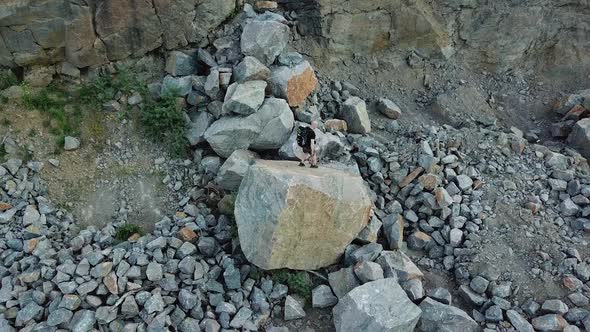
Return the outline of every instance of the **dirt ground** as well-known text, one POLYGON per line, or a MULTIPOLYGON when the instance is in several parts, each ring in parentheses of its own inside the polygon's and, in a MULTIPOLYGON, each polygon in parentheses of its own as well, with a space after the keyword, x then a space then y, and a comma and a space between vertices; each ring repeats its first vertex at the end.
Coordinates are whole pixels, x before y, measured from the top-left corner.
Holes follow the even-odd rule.
POLYGON ((128 222, 136 224, 148 230, 164 216, 171 214, 173 205, 167 186, 163 183, 164 173, 154 167, 154 160, 164 155, 160 148, 148 141, 136 128, 133 120, 124 120, 113 114, 100 113, 84 119, 81 129, 81 147, 73 151, 64 151, 57 146, 55 136, 49 133, 45 124, 46 116, 36 111, 28 111, 20 106, 13 105, 0 111, 0 121, 7 119, 4 126, 0 127, 0 137, 8 136, 15 140, 19 146, 31 151, 27 158, 45 162, 41 177, 47 182, 50 198, 59 206, 65 207, 73 213, 82 228, 93 225, 99 228, 108 223, 123 208, 127 210, 128 222), (55 159, 59 161, 59 167, 49 164, 48 159, 55 159))

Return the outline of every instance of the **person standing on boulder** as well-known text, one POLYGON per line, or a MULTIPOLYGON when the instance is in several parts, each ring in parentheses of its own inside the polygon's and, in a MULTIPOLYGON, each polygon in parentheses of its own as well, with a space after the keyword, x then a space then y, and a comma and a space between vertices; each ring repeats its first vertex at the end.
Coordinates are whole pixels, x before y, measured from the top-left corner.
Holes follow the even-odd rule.
POLYGON ((303 152, 303 157, 300 162, 298 166, 305 167, 305 161, 310 159, 310 168, 318 168, 317 164, 316 147, 316 135, 315 130, 317 127, 317 121, 312 121, 310 126, 306 127, 300 126, 297 133, 297 144, 302 148, 303 152))

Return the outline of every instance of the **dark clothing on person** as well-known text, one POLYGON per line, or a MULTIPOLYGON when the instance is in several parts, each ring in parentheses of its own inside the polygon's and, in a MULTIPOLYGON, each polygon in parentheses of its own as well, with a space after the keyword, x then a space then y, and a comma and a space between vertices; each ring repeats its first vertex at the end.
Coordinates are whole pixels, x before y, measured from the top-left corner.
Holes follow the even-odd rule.
POLYGON ((316 139, 316 135, 313 129, 309 127, 300 127, 298 128, 297 139, 297 144, 302 147, 303 152, 307 153, 311 153, 311 141, 316 139))

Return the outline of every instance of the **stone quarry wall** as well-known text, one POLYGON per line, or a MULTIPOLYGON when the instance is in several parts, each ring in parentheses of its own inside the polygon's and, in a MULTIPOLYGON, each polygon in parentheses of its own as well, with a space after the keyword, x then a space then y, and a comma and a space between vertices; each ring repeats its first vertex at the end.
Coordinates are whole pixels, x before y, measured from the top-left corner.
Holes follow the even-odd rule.
POLYGON ((449 57, 453 55, 471 66, 494 71, 503 71, 515 67, 590 66, 590 0, 584 0, 418 0, 278 0, 282 5, 299 13, 298 30, 301 34, 314 37, 319 43, 315 52, 311 49, 311 53, 350 55, 356 53, 363 54, 391 50, 405 51, 414 49, 424 56, 449 57), (325 53, 325 47, 332 51, 325 53))
MULTIPOLYGON (((315 56, 349 56, 353 54, 373 54, 381 52, 417 50, 423 56, 448 58, 453 56, 472 67, 495 71, 503 71, 514 68, 590 67, 590 0, 371 0, 279 0, 280 5, 298 14, 297 31, 316 44, 305 52, 315 56)), ((4 0, 0 5, 0 66, 27 66, 35 64, 48 64, 67 61, 80 68, 141 55, 157 48, 173 49, 195 44, 202 46, 207 43, 207 34, 234 13, 238 0, 4 0)))
POLYGON ((159 47, 170 49, 183 47, 191 43, 200 45, 208 44, 207 34, 227 19, 236 9, 236 0, 3 0, 0 4, 0 65, 9 67, 56 63, 66 61, 80 68, 96 65, 133 56, 140 56, 159 47))

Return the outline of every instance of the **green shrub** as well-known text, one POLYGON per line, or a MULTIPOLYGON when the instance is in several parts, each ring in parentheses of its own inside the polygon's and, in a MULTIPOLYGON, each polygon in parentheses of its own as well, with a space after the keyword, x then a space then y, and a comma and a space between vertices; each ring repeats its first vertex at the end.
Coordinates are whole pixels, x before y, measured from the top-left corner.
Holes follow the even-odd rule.
POLYGON ((137 225, 130 223, 129 224, 125 224, 121 226, 118 228, 115 236, 117 240, 121 241, 125 241, 134 234, 137 233, 141 235, 143 232, 141 228, 137 225))
POLYGON ((17 78, 11 70, 1 70, 0 73, 0 90, 3 90, 11 86, 16 85, 18 84, 18 80, 17 78))
POLYGON ((290 291, 304 298, 309 302, 311 298, 311 293, 313 286, 311 278, 307 272, 303 271, 291 271, 284 269, 282 270, 272 271, 272 279, 276 282, 280 283, 285 284, 289 287, 290 291))

